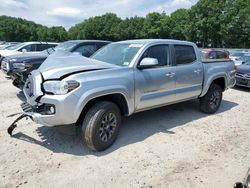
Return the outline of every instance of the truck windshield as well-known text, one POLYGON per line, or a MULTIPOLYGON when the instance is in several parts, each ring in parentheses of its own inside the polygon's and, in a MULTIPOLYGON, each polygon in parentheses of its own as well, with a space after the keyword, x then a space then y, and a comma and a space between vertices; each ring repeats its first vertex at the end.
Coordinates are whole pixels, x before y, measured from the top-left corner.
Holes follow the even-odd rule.
POLYGON ((94 54, 93 55, 91 58, 101 61, 116 65, 121 66, 128 66, 136 54, 140 49, 143 45, 143 44, 122 43, 121 43, 114 43, 106 46, 101 49, 94 54))

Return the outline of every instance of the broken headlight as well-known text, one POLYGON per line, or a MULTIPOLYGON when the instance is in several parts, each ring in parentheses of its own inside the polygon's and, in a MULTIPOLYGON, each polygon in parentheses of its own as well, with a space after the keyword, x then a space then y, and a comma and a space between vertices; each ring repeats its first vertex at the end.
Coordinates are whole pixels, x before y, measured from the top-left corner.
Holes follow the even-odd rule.
POLYGON ((70 81, 46 81, 43 85, 43 87, 46 93, 50 94, 61 95, 66 94, 71 91, 77 88, 80 84, 77 82, 72 80, 70 81))

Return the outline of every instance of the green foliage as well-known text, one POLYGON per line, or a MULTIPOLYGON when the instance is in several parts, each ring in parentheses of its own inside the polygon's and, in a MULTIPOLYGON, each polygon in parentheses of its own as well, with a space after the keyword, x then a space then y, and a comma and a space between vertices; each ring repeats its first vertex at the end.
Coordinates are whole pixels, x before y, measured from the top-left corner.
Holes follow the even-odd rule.
POLYGON ((226 47, 249 48, 250 46, 250 1, 248 0, 200 0, 197 4, 190 9, 189 14, 190 25, 189 26, 189 40, 194 41, 199 45, 205 47, 209 46, 214 47, 226 47))
POLYGON ((119 18, 116 14, 111 13, 107 13, 101 16, 97 16, 86 19, 70 28, 68 32, 62 27, 53 27, 49 28, 23 19, 4 16, 0 16, 0 40, 11 41, 29 41, 33 40, 50 41, 64 41, 70 39, 98 39, 114 41, 144 38, 169 38, 183 40, 189 40, 194 42, 198 45, 204 47, 227 47, 250 48, 250 0, 199 0, 197 4, 188 9, 180 9, 174 12, 169 16, 164 13, 150 13, 144 17, 140 17, 136 16, 124 19, 119 18))
POLYGON ((170 20, 169 27, 171 28, 170 33, 171 38, 176 38, 182 40, 188 40, 188 36, 189 18, 189 13, 187 9, 180 9, 171 14, 171 18, 170 20))
POLYGON ((25 20, 20 18, 16 18, 5 16, 0 16, 0 40, 7 41, 16 41, 20 42, 29 41, 38 41, 36 40, 45 41, 54 41, 59 42, 64 41, 68 39, 68 34, 66 30, 62 27, 53 27, 49 28, 35 23, 30 21, 25 20))

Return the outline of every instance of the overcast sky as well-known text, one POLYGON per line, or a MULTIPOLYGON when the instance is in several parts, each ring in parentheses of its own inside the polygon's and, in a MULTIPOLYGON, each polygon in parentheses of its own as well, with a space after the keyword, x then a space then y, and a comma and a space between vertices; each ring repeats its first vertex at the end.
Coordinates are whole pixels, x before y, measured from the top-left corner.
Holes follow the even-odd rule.
POLYGON ((144 16, 148 13, 153 11, 160 12, 165 11, 168 15, 179 8, 189 8, 199 0, 0 0, 0 15, 6 15, 15 17, 19 17, 34 21, 34 22, 48 26, 63 26, 68 29, 70 27, 89 17, 104 14, 108 12, 116 13, 119 17, 124 18, 134 16, 144 16))

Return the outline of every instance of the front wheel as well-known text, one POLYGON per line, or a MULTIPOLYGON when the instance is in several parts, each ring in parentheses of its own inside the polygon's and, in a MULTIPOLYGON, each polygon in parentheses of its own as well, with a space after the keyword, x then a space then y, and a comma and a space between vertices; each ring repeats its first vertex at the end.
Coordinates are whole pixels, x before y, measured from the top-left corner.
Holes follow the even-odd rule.
POLYGON ((206 95, 201 98, 200 99, 200 110, 205 113, 210 114, 212 114, 216 112, 220 106, 222 99, 222 88, 217 84, 211 84, 211 85, 206 95))
POLYGON ((93 150, 98 151, 102 151, 106 149, 113 144, 116 139, 118 135, 119 129, 121 122, 121 117, 120 110, 117 105, 111 102, 106 101, 102 101, 97 103, 88 111, 86 115, 82 126, 82 130, 83 138, 88 147, 93 150))

